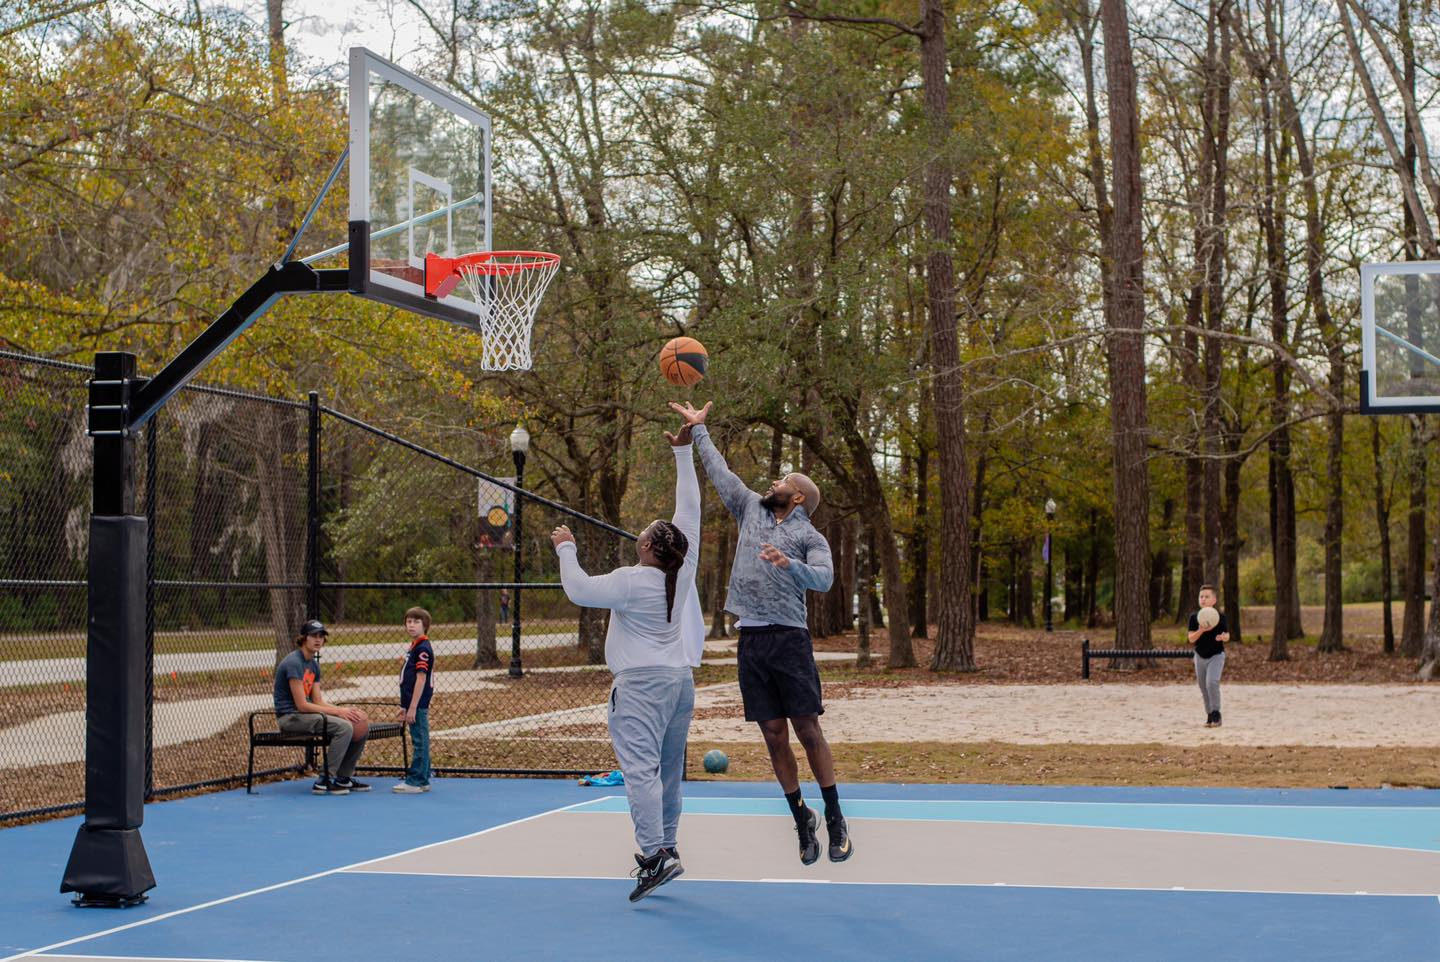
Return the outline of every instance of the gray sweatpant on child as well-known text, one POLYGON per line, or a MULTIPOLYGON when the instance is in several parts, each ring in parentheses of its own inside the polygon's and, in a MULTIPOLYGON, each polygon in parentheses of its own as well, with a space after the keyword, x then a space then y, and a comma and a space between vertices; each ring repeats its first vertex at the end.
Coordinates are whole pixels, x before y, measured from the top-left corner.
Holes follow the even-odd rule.
POLYGON ((1202 691, 1207 714, 1221 711, 1220 681, 1225 661, 1225 653, 1223 650, 1210 658, 1203 658, 1196 654, 1194 660, 1197 682, 1202 691))
POLYGON ((608 725, 614 751, 623 774, 637 845, 646 857, 662 848, 674 848, 680 819, 686 742, 694 705, 693 675, 689 668, 633 668, 618 673, 611 688, 608 725))

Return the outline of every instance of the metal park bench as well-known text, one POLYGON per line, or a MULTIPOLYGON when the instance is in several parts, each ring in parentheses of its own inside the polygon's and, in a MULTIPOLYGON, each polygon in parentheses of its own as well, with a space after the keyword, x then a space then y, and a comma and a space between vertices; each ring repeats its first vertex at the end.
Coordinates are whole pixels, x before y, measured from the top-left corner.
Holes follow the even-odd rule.
POLYGON ((1193 648, 1115 649, 1091 649, 1089 639, 1084 639, 1081 644, 1082 652, 1082 679, 1090 679, 1090 660, 1098 658, 1120 659, 1193 658, 1193 648))
MULTIPOLYGON (((273 709, 250 712, 248 721, 249 741, 249 757, 247 766, 246 787, 247 793, 253 794, 255 748, 281 747, 307 749, 307 759, 311 758, 314 750, 319 749, 321 753, 321 772, 328 772, 328 746, 336 733, 329 725, 328 716, 324 716, 324 726, 320 732, 288 732, 273 728, 256 729, 256 717, 277 719, 278 715, 273 709)), ((366 739, 367 743, 383 738, 401 737, 403 764, 408 768, 408 741, 404 737, 407 728, 403 722, 372 722, 366 739)))

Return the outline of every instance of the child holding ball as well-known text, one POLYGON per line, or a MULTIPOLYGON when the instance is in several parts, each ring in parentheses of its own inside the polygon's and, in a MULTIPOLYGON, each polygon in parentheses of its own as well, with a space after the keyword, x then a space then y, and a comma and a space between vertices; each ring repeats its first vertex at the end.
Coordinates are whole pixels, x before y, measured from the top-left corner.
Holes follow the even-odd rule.
POLYGON ((1207 716, 1206 727, 1221 727, 1221 713, 1220 682, 1225 660, 1224 642, 1230 639, 1225 615, 1217 610, 1217 594, 1213 585, 1205 584, 1199 589, 1198 598, 1199 610, 1189 617, 1187 638, 1194 647, 1194 660, 1197 682, 1202 692, 1207 716))

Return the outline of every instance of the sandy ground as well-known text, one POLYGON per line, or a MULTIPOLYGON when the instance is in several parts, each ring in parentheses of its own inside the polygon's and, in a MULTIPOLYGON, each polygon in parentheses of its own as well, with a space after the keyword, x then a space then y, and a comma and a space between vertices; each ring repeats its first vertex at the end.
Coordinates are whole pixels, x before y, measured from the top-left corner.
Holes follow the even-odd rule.
MULTIPOLYGON (((1375 747, 1440 746, 1440 686, 1402 685, 1223 685, 1222 690, 1224 725, 1218 729, 1205 729, 1202 696, 1194 685, 1108 684, 1060 685, 934 685, 885 690, 852 690, 843 697, 827 697, 823 728, 832 742, 902 741, 1127 744, 1375 747)), ((708 691, 696 704, 702 710, 690 729, 692 741, 733 741, 756 737, 755 727, 742 721, 738 689, 708 691)))

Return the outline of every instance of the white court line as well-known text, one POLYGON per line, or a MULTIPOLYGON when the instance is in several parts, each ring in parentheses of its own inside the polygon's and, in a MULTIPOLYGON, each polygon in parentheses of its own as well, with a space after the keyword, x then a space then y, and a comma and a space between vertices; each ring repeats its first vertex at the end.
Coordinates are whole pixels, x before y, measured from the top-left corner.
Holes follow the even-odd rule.
POLYGON ((36 957, 44 953, 193 912, 336 874, 394 857, 406 855, 474 837, 576 807, 572 805, 539 813, 464 835, 431 843, 282 882, 160 914, 152 917, 1 958, 0 962, 14 962, 21 959, 36 957))
MULTIPOLYGON (((98 959, 115 960, 119 962, 126 960, 137 960, 137 962, 149 962, 149 960, 163 959, 168 957, 152 955, 139 956, 86 955, 48 954, 38 958, 55 959, 98 959)), ((182 962, 273 962, 273 960, 206 959, 185 956, 182 962)))
MULTIPOLYGON (((1309 805, 1243 803, 1205 803, 1122 801, 1092 801, 1025 799, 1007 800, 983 799, 878 799, 847 795, 845 801, 900 805, 1020 805, 1124 806, 1139 805, 1154 807, 1190 807, 1237 809, 1243 808, 1270 809, 1385 811, 1402 810, 1416 810, 1433 813, 1440 812, 1440 806, 1382 805, 1309 805)), ((726 801, 777 801, 771 799, 752 796, 729 796, 691 795, 692 799, 710 799, 726 801)), ((585 804, 595 804, 604 799, 593 799, 585 804)))
MULTIPOLYGON (((846 820, 853 822, 878 821, 896 821, 938 824, 1001 825, 1088 829, 1103 831, 1132 831, 1279 841, 1422 853, 1440 856, 1440 850, 1365 842, 1353 842, 1290 836, 1155 827, 1151 826, 1101 825, 1029 820, 985 820, 958 818, 893 818, 882 815, 857 815, 846 811, 846 820)), ((789 815, 788 811, 768 812, 689 812, 688 817, 707 817, 776 818, 789 815)), ((574 811, 573 813, 585 815, 614 815, 627 814, 620 811, 574 811)), ((617 795, 593 800, 581 804, 593 806, 617 795)), ((713 798, 716 796, 694 796, 698 798, 713 798)))
MULTIPOLYGON (((1005 887, 1020 889, 1053 889, 1057 890, 1147 892, 1174 893, 1177 887, 1084 885, 993 882, 929 882, 907 881, 884 882, 837 879, 784 879, 772 878, 750 879, 698 877, 688 869, 684 876, 670 884, 674 885, 703 883, 746 884, 827 884, 843 886, 968 888, 1005 887)), ((351 873, 403 876, 522 880, 534 879, 548 881, 627 881, 631 876, 587 875, 520 875, 489 873, 467 873, 460 875, 453 873, 413 871, 400 872, 359 870, 351 873)), ((1212 888, 1179 888, 1185 894, 1293 895, 1351 897, 1359 893, 1326 891, 1212 888)), ((1368 898, 1440 898, 1435 892, 1369 893, 1368 898)))

